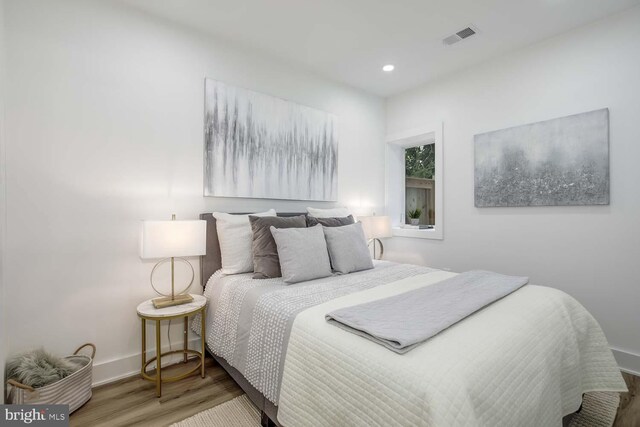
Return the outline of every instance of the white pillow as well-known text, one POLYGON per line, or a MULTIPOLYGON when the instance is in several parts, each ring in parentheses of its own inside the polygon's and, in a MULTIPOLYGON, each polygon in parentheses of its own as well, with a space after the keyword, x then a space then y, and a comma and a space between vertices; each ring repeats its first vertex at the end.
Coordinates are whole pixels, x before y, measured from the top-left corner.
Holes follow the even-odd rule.
MULTIPOLYGON (((252 239, 252 232, 249 220, 249 215, 234 215, 226 213, 215 212, 212 214, 216 219, 216 227, 221 250, 222 274, 236 274, 249 272, 253 272, 252 239)), ((265 212, 252 214, 254 216, 276 216, 276 211, 271 209, 265 212)))
POLYGON ((350 213, 348 209, 344 207, 325 209, 321 209, 309 207, 307 209, 308 214, 313 217, 318 218, 348 217, 350 213))

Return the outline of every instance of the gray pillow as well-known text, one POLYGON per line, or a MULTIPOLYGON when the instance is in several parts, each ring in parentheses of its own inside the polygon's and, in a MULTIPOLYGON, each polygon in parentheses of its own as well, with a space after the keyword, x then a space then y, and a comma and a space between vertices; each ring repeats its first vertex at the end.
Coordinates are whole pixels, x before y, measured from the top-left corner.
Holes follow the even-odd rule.
POLYGON ((361 223, 359 222, 354 224, 337 227, 323 227, 332 267, 337 272, 344 274, 373 268, 373 264, 361 223))
POLYGON ((322 226, 318 225, 310 228, 299 228, 277 229, 271 225, 270 229, 276 243, 283 278, 285 283, 295 283, 330 276, 331 268, 322 226))
POLYGON ((249 219, 251 226, 253 238, 252 243, 253 265, 254 273, 252 277, 255 279, 263 279, 281 277, 281 271, 276 244, 269 227, 282 228, 306 228, 306 222, 305 215, 290 217, 259 217, 250 215, 249 219))
POLYGON ((353 224, 355 223, 354 219, 352 215, 344 217, 318 218, 308 215, 307 215, 306 219, 308 228, 319 224, 326 227, 335 227, 353 224))

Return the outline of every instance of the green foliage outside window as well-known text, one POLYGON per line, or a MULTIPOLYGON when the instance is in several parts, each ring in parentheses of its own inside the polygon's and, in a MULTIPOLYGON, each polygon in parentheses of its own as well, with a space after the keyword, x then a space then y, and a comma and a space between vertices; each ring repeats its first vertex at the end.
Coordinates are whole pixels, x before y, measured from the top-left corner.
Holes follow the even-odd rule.
POLYGON ((435 144, 430 144, 409 148, 405 150, 405 160, 406 176, 419 178, 434 179, 435 167, 435 144))

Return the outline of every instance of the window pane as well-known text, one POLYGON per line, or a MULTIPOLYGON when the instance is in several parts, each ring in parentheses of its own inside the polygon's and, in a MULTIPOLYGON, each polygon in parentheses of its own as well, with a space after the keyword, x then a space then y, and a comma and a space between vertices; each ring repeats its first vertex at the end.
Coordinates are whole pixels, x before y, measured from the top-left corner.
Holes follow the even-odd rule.
POLYGON ((406 224, 420 225, 435 225, 435 144, 428 144, 420 146, 409 148, 405 150, 405 169, 406 173, 405 186, 405 220, 406 224))

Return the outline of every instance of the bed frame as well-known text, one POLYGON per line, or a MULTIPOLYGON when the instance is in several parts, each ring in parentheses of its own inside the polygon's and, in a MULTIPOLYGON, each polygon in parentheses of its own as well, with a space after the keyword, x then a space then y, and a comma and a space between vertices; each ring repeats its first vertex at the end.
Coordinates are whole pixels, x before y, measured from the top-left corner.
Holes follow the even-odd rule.
MULTIPOLYGON (((209 352, 213 357, 227 372, 244 391, 252 402, 256 405, 261 412, 261 420, 262 426, 267 427, 280 426, 277 421, 277 407, 248 382, 240 372, 234 368, 224 359, 215 355, 206 345, 209 352)), ((216 225, 216 220, 211 213, 202 213, 199 218, 206 221, 206 255, 200 257, 200 278, 203 289, 211 275, 222 267, 220 247, 216 225)), ((302 213, 278 213, 277 216, 286 217, 306 215, 306 211, 302 213)))
MULTIPOLYGON (((239 371, 234 368, 224 359, 215 355, 207 345, 207 349, 213 357, 225 370, 243 390, 252 402, 261 412, 261 425, 264 427, 282 427, 277 421, 277 416, 278 408, 259 391, 249 383, 239 371)), ((211 213, 202 213, 199 218, 207 222, 206 233, 206 255, 201 256, 200 265, 200 278, 203 289, 211 275, 222 267, 219 241, 216 226, 216 220, 211 213)), ((306 213, 278 213, 277 216, 288 217, 302 215, 306 215, 306 213)), ((576 414, 569 414, 563 418, 563 426, 568 426, 572 417, 576 414)), ((581 411, 581 407, 577 412, 581 411)))

